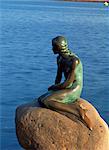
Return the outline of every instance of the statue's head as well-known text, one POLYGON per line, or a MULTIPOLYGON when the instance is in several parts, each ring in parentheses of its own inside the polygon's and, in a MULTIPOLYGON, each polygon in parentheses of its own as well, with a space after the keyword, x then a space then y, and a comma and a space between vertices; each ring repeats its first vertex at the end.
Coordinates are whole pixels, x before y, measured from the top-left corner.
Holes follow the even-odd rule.
POLYGON ((59 54, 64 53, 68 50, 68 46, 66 38, 62 36, 58 36, 52 39, 52 46, 53 48, 52 49, 54 53, 55 54, 59 54))

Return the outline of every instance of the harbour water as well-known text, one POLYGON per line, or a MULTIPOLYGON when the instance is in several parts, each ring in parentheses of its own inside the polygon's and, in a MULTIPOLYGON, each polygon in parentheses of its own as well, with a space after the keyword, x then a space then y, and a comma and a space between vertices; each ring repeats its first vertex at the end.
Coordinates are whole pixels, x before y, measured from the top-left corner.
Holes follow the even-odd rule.
POLYGON ((44 93, 50 85, 54 83, 56 72, 56 56, 54 56, 51 50, 51 39, 58 35, 64 35, 68 39, 69 43, 69 48, 80 57, 84 67, 84 84, 83 91, 81 97, 89 101, 96 107, 100 114, 109 125, 109 34, 109 7, 105 7, 102 3, 93 3, 71 2, 60 1, 46 0, 22 0, 18 1, 14 0, 7 1, 2 1, 0 10, 1 12, 1 16, 0 20, 1 26, 0 55, 0 114, 0 121, 1 150, 19 150, 23 149, 19 145, 16 137, 15 130, 15 108, 21 104, 29 102, 44 93))

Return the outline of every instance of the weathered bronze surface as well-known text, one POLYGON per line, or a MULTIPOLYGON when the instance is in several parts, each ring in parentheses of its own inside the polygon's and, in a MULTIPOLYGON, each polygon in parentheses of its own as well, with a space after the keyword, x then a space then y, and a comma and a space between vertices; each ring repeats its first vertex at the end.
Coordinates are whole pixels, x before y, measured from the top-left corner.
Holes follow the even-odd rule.
POLYGON ((52 42, 53 50, 54 54, 58 54, 57 60, 57 64, 58 68, 57 69, 57 73, 55 81, 55 84, 49 87, 48 90, 49 92, 46 93, 40 97, 39 97, 38 101, 42 103, 48 107, 49 107, 49 102, 52 101, 58 102, 61 103, 71 103, 75 101, 80 97, 82 89, 83 77, 82 64, 78 56, 73 53, 68 49, 68 45, 66 40, 64 37, 60 36, 57 37, 52 40, 52 42), (64 73, 65 81, 61 83, 62 75, 64 73))

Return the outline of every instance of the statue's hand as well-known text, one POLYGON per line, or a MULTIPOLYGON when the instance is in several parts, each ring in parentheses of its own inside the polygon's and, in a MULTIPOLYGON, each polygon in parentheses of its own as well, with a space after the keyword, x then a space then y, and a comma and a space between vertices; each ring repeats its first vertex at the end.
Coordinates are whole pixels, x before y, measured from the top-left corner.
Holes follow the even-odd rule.
POLYGON ((53 90, 53 91, 57 90, 56 85, 53 85, 49 87, 48 90, 48 91, 53 90))

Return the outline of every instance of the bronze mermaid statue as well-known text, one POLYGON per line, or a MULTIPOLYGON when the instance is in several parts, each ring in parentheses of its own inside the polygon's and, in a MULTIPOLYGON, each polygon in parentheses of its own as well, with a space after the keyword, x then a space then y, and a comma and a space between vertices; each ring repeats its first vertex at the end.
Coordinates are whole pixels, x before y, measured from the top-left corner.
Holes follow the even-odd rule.
MULTIPOLYGON (((72 115, 70 114, 74 113, 73 108, 73 104, 80 98, 82 90, 83 84, 83 70, 82 63, 79 57, 75 54, 69 50, 67 41, 65 37, 61 36, 58 36, 52 39, 52 49, 54 53, 54 54, 58 54, 57 59, 57 73, 55 81, 55 84, 51 86, 48 88, 48 92, 39 97, 38 100, 41 105, 47 108, 60 112, 60 111, 64 113, 65 112, 69 113, 68 117, 72 115), (63 73, 64 74, 65 81, 61 82, 63 73)), ((85 117, 86 110, 82 108, 82 107, 81 103, 79 107, 78 105, 78 110, 82 118, 90 129, 92 129, 91 125, 90 120, 87 116, 85 117)))

